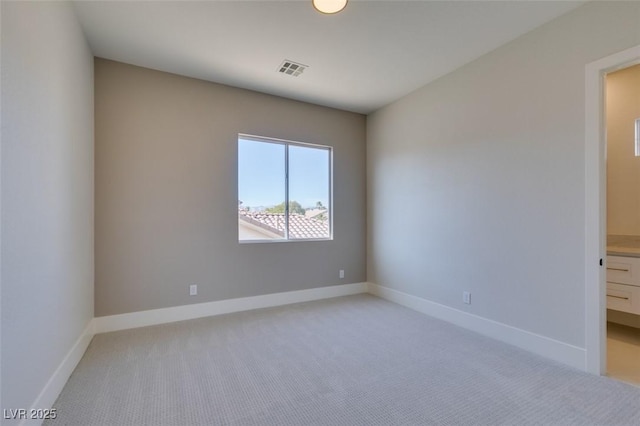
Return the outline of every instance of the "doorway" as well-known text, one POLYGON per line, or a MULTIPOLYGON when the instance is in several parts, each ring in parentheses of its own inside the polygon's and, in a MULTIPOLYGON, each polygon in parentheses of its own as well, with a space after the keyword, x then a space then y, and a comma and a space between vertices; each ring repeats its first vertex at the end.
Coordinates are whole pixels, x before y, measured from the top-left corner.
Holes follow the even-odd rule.
POLYGON ((606 231, 607 236, 606 245, 607 255, 606 272, 607 376, 640 386, 640 143, 637 128, 640 124, 640 63, 606 74, 605 80, 606 174, 607 178, 606 199, 607 210, 606 231))
POLYGON ((593 374, 604 375, 607 371, 607 298, 606 287, 607 245, 606 165, 605 102, 605 78, 608 74, 640 63, 640 45, 586 65, 585 74, 585 90, 585 234, 585 326, 586 334, 585 369, 593 374))

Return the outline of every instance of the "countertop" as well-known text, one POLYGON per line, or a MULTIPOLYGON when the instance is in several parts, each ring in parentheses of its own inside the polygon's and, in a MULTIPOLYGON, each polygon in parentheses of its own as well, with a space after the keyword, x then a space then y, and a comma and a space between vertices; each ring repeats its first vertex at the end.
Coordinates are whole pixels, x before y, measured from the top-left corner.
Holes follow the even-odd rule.
POLYGON ((607 255, 630 257, 640 257, 640 236, 626 235, 607 235, 607 255))

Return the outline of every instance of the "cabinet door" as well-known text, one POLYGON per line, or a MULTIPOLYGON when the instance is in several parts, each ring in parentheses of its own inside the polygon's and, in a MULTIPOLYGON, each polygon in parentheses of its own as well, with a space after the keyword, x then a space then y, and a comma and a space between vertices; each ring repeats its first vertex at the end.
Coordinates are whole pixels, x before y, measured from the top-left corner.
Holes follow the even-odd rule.
POLYGON ((640 287, 615 283, 607 282, 607 308, 614 310, 636 314, 640 314, 640 287))
POLYGON ((607 282, 611 282, 625 284, 636 285, 640 286, 640 258, 613 256, 607 256, 607 261, 606 272, 607 282))

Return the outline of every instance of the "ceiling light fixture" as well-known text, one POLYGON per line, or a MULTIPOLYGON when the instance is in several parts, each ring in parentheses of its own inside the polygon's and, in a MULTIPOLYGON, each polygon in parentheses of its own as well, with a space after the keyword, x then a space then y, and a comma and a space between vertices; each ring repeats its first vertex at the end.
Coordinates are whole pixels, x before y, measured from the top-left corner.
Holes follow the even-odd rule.
POLYGON ((318 11, 324 14, 333 14, 337 13, 341 11, 346 7, 348 0, 312 0, 313 7, 318 11))

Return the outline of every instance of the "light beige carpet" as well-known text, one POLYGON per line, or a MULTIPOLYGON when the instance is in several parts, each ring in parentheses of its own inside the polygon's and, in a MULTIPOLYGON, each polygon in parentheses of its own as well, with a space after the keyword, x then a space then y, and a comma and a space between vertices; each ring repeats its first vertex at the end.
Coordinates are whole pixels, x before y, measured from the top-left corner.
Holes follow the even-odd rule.
POLYGON ((640 389, 614 380, 583 373, 369 295, 359 295, 97 335, 55 404, 59 417, 48 425, 196 425, 200 424, 259 425, 407 425, 412 424, 463 425, 640 425, 640 389))

